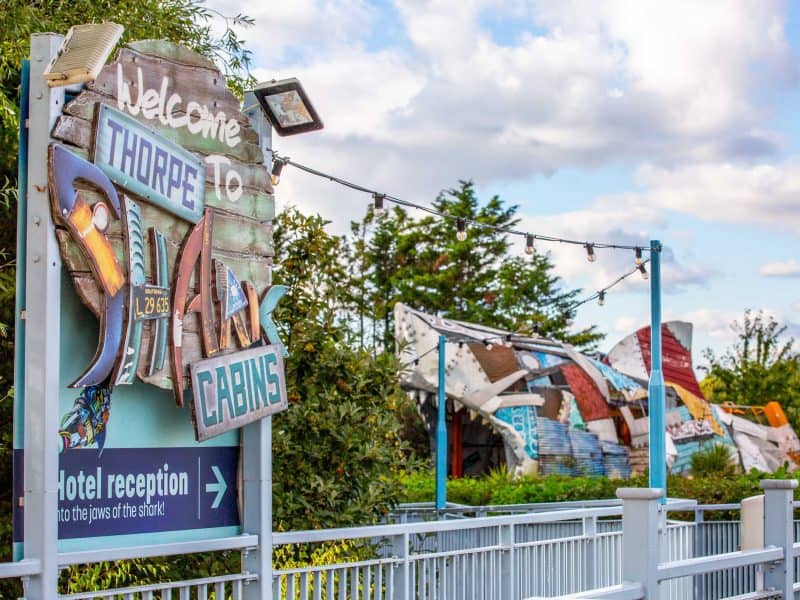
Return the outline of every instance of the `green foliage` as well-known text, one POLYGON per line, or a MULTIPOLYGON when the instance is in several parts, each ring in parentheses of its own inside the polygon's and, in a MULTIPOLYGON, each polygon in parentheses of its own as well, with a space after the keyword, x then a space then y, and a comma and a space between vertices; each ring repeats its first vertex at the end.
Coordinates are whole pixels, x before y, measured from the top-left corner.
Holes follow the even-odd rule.
POLYGON ((736 473, 738 468, 732 456, 728 446, 721 444, 715 443, 693 454, 691 458, 691 472, 693 476, 708 477, 727 477, 736 473))
POLYGON ((754 314, 747 309, 742 322, 734 322, 732 328, 737 335, 737 342, 719 358, 710 350, 706 350, 705 357, 709 364, 704 368, 706 376, 703 382, 703 389, 709 399, 716 403, 731 403, 739 405, 762 405, 774 400, 782 406, 795 430, 800 429, 800 354, 795 348, 793 338, 785 339, 786 326, 782 326, 770 316, 761 312, 754 314))
MULTIPOLYGON (((605 499, 614 499, 618 487, 644 487, 648 485, 647 477, 642 475, 624 479, 610 479, 603 477, 533 476, 514 479, 495 476, 480 478, 449 479, 447 483, 447 501, 477 506, 605 499)), ((724 477, 718 475, 689 477, 674 475, 668 477, 667 489, 670 497, 694 499, 703 504, 738 503, 744 498, 762 493, 759 483, 764 479, 800 478, 800 473, 790 474, 783 470, 768 475, 754 470, 749 473, 724 477)), ((434 500, 435 480, 432 474, 416 473, 403 478, 404 492, 401 502, 430 502, 434 500)), ((796 494, 796 499, 800 499, 800 489, 796 494)))
POLYGON ((377 356, 351 345, 351 332, 340 317, 346 288, 339 284, 347 279, 341 258, 346 255, 345 239, 326 234, 323 220, 318 216, 305 217, 292 208, 277 216, 275 231, 276 263, 275 282, 290 287, 286 298, 275 312, 276 320, 283 328, 289 352, 286 367, 287 391, 291 407, 273 420, 274 518, 278 528, 284 530, 341 526, 374 522, 390 509, 400 492, 399 474, 410 465, 407 446, 400 436, 401 425, 395 413, 410 401, 397 384, 399 365, 394 355, 384 353, 377 356))
POLYGON ((489 228, 469 227, 467 239, 458 241, 453 221, 430 216, 415 220, 402 209, 396 208, 377 216, 371 211, 361 223, 352 223, 352 264, 361 271, 353 281, 350 306, 358 313, 360 344, 377 349, 394 349, 393 305, 398 301, 427 312, 513 331, 530 332, 535 329, 541 333, 587 348, 593 347, 602 337, 593 327, 577 332, 570 332, 571 306, 580 290, 564 291, 558 277, 552 274, 552 266, 547 255, 538 253, 529 258, 509 255, 509 236, 491 228, 506 228, 516 224, 517 206, 507 207, 497 195, 481 205, 471 182, 461 181, 459 187, 442 192, 433 204, 436 209, 453 216, 484 224, 489 228))

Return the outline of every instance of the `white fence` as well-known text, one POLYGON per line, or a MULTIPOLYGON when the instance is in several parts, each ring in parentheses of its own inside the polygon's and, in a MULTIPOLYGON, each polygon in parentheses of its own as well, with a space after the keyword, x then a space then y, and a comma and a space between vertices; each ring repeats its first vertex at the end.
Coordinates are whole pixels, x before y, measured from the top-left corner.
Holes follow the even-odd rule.
MULTIPOLYGON (((724 598, 783 598, 778 581, 793 583, 797 560, 782 560, 800 555, 800 544, 793 544, 799 525, 792 525, 791 482, 778 482, 790 487, 767 489, 767 511, 786 520, 781 531, 779 519, 766 531, 767 549, 747 552, 738 551, 740 532, 736 521, 707 521, 703 515, 710 510, 737 509, 739 505, 703 506, 685 502, 671 503, 662 508, 652 490, 636 490, 621 503, 599 502, 583 508, 560 504, 522 507, 450 507, 449 519, 424 521, 426 510, 405 511, 402 523, 377 526, 273 534, 273 547, 285 553, 290 548, 299 556, 309 556, 313 549, 328 544, 352 549, 324 565, 307 565, 273 571, 272 591, 274 600, 412 600, 498 600, 559 597, 592 598, 659 598, 663 600, 718 600, 724 598), (666 521, 666 510, 694 511, 695 521, 666 521), (765 585, 774 591, 759 590, 758 565, 763 565, 765 585), (469 516, 505 512, 498 516, 469 516), (660 596, 647 593, 658 587, 660 596), (782 545, 775 542, 780 533, 782 545)), ((98 592, 90 591, 60 597, 74 599, 105 598, 144 599, 155 598, 206 599, 239 598, 258 576, 244 572, 238 574, 98 592)), ((0 564, 0 577, 24 577, 40 572, 37 560, 0 564)), ((61 565, 113 559, 115 552, 61 554, 61 565)), ((245 553, 258 542, 253 536, 239 536, 205 550, 237 549, 245 553)), ((153 546, 146 555, 176 554, 187 550, 178 546, 153 546)))

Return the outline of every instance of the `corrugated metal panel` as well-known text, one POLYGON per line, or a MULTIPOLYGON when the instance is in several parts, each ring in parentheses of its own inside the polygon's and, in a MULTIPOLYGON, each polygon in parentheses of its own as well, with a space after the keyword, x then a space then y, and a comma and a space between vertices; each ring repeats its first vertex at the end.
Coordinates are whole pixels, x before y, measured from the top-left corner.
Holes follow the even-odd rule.
POLYGON ((571 456, 571 445, 567 427, 565 424, 543 417, 536 418, 536 426, 539 438, 539 453, 540 457, 544 455, 551 456, 571 456))
POLYGON ((605 474, 603 455, 599 439, 593 434, 586 432, 575 430, 570 430, 569 433, 570 442, 572 447, 572 454, 575 459, 576 465, 576 470, 579 475, 592 476, 599 476, 605 474))
POLYGON ((603 419, 610 417, 610 408, 592 380, 578 365, 572 364, 562 365, 561 370, 565 377, 572 393, 575 397, 583 417, 585 421, 589 421, 603 419))
POLYGON ((629 458, 629 449, 625 446, 601 440, 600 445, 603 452, 603 459, 605 474, 611 478, 628 478, 631 474, 631 468, 629 458))
MULTIPOLYGON (((662 327, 663 374, 666 383, 675 382, 698 397, 705 399, 693 371, 691 353, 675 337, 665 323, 662 327)), ((649 328, 642 328, 636 332, 646 370, 649 372, 651 363, 651 345, 649 328)))

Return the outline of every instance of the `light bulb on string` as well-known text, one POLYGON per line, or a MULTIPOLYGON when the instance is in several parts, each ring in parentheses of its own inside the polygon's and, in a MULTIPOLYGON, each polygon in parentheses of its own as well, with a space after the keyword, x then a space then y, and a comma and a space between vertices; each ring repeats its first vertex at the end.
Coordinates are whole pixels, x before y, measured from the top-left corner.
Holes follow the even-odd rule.
POLYGON ((585 246, 587 254, 587 260, 590 262, 595 262, 596 260, 596 255, 594 251, 594 245, 590 243, 585 244, 585 246))
POLYGON ((383 214, 384 208, 384 204, 385 194, 375 193, 373 195, 373 206, 375 217, 379 216, 383 214))
POLYGON ((650 277, 645 266, 645 264, 641 264, 637 267, 640 272, 643 279, 646 280, 650 277))
POLYGON ((466 221, 462 218, 457 218, 457 232, 456 236, 459 241, 465 241, 467 237, 466 225, 466 221))
POLYGON ((273 186, 277 186, 280 181, 280 176, 282 171, 285 164, 283 160, 279 158, 274 158, 273 163, 271 174, 271 179, 273 186))
POLYGON ((605 290, 602 290, 598 292, 598 305, 603 306, 605 303, 605 290))
POLYGON ((635 264, 638 268, 642 263, 642 248, 638 247, 636 247, 635 252, 635 264))
POLYGON ((486 339, 482 341, 485 346, 487 351, 491 351, 493 349, 493 345, 490 340, 486 339))
POLYGON ((526 244, 525 253, 531 256, 534 252, 534 243, 535 237, 531 234, 526 234, 526 244))

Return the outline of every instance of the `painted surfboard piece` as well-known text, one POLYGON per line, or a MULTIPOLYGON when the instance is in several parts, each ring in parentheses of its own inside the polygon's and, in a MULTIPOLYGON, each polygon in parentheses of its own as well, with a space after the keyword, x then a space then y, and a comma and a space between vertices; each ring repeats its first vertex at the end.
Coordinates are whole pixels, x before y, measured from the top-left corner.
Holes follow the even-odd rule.
MULTIPOLYGON (((166 355, 169 324, 169 319, 165 317, 154 320, 152 326, 152 345, 148 371, 148 376, 152 376, 157 371, 163 369, 166 355)), ((156 228, 150 228, 149 233, 151 249, 152 263, 154 265, 156 285, 165 288, 169 287, 166 239, 156 228)))
POLYGON ((112 372, 122 338, 125 297, 121 292, 126 279, 106 236, 97 229, 91 221, 84 226, 85 217, 75 220, 77 208, 82 216, 90 208, 74 185, 77 180, 88 182, 99 188, 115 217, 120 218, 120 202, 116 191, 107 176, 90 163, 57 144, 52 144, 49 150, 48 160, 50 193, 54 211, 58 219, 66 223, 74 240, 76 240, 87 258, 103 292, 103 311, 100 316, 100 340, 93 359, 83 373, 70 386, 79 387, 103 384, 112 372))
POLYGON ((136 289, 145 286, 145 244, 141 213, 138 205, 128 197, 124 196, 124 217, 128 235, 129 295, 127 325, 118 370, 115 379, 115 384, 130 385, 135 381, 142 341, 143 321, 135 318, 133 310, 136 289))

